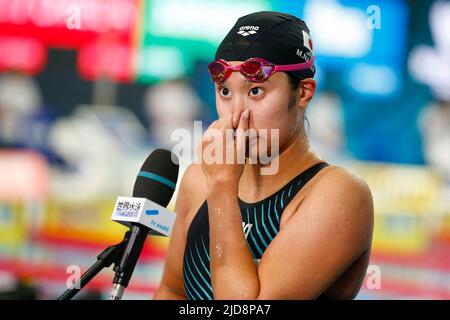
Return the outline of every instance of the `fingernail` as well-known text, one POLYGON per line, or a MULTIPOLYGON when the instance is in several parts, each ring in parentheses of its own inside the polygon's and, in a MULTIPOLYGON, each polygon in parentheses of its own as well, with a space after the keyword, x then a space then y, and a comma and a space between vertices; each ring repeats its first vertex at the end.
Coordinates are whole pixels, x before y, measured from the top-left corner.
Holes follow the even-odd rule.
POLYGON ((247 120, 249 117, 249 109, 247 108, 243 113, 243 118, 247 120))

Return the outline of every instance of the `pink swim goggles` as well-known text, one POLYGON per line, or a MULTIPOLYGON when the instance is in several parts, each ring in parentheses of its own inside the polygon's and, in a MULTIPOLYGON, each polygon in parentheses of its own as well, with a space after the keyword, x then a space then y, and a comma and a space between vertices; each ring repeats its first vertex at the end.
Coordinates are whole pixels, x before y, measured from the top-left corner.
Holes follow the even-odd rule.
POLYGON ((228 61, 221 59, 215 60, 208 65, 208 68, 212 81, 219 83, 226 81, 230 76, 233 71, 239 71, 248 81, 260 83, 265 81, 274 73, 278 71, 295 71, 308 69, 312 67, 315 60, 313 56, 309 61, 303 63, 283 65, 276 65, 261 58, 251 58, 238 65, 232 67, 228 61))

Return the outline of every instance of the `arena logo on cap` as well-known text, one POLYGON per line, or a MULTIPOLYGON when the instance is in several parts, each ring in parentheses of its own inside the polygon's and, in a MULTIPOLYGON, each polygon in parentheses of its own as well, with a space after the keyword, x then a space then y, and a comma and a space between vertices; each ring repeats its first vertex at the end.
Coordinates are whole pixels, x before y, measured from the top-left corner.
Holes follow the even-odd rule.
POLYGON ((259 29, 259 26, 241 26, 239 29, 239 31, 237 33, 243 36, 247 36, 252 34, 256 34, 259 29))

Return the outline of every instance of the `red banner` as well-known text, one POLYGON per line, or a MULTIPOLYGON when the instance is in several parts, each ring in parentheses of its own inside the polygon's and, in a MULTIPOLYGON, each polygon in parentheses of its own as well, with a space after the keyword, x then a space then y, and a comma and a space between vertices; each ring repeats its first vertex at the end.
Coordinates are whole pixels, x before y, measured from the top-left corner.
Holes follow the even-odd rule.
POLYGON ((45 64, 46 60, 46 50, 40 42, 30 38, 22 37, 0 36, 0 71, 9 70, 20 70, 32 75, 36 74, 41 71, 45 64))
POLYGON ((39 72, 45 67, 46 59, 46 47, 51 47, 80 50, 78 61, 78 68, 80 73, 85 79, 94 80, 100 77, 106 77, 116 81, 130 81, 132 77, 133 34, 139 17, 138 0, 0 0, 0 56, 0 71, 17 70, 33 75, 39 72))
POLYGON ((137 0, 0 0, 0 35, 28 37, 35 39, 48 46, 75 49, 79 48, 85 43, 93 40, 103 33, 108 32, 114 32, 123 41, 130 42, 135 23, 138 17, 138 9, 137 0))

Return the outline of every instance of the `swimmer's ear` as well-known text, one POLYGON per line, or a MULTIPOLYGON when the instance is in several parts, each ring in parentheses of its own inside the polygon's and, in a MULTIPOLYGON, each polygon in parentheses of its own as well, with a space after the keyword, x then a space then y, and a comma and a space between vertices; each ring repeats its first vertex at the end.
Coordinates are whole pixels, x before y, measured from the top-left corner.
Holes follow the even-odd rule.
POLYGON ((311 78, 308 78, 301 80, 300 83, 298 90, 298 105, 303 108, 306 108, 309 103, 313 97, 315 93, 316 89, 317 86, 316 81, 311 78))

